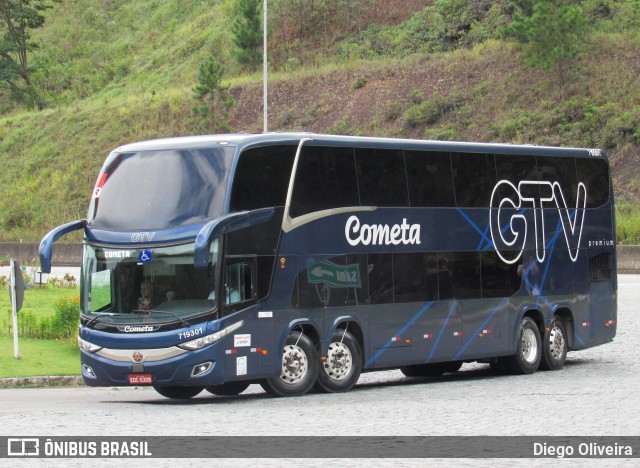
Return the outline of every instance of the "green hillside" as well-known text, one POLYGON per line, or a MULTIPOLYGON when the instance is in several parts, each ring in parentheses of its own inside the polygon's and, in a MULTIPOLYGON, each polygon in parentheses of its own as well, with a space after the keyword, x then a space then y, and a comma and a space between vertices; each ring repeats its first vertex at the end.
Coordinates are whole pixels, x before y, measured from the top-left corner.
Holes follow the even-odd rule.
MULTIPOLYGON (((443 0, 437 1, 341 1, 275 0, 270 3, 271 57, 269 130, 289 130, 472 141, 489 141, 606 148, 612 162, 616 195, 625 206, 619 217, 619 240, 640 244, 640 0, 591 0, 579 2, 589 23, 583 51, 568 65, 562 86, 557 72, 526 66, 524 47, 502 37, 499 30, 511 20, 509 2, 443 0), (313 3, 315 10, 303 9, 313 3)), ((102 162, 111 149, 131 141, 170 136, 217 132, 194 117, 192 88, 196 84, 199 65, 213 55, 227 67, 226 77, 236 101, 228 124, 233 131, 262 131, 262 74, 248 72, 234 61, 231 34, 237 1, 154 0, 130 2, 118 0, 66 0, 46 12, 46 25, 32 34, 41 47, 32 53, 34 80, 48 102, 44 111, 22 109, 0 93, 0 226, 0 241, 38 241, 49 229, 64 222, 84 217, 89 196, 102 162)))

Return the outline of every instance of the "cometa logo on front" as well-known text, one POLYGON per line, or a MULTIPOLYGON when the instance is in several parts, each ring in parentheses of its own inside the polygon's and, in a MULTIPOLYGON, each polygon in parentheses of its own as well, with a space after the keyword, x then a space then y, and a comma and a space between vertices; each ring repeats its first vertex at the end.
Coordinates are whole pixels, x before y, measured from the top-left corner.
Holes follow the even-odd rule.
POLYGON ((148 325, 144 326, 129 326, 121 327, 120 330, 126 333, 150 332, 154 331, 155 327, 148 325))
POLYGON ((415 224, 411 225, 407 223, 407 219, 403 218, 402 223, 393 225, 381 224, 375 225, 361 224, 359 218, 355 215, 348 218, 345 228, 345 236, 347 241, 351 246, 364 245, 398 245, 421 244, 420 237, 420 224, 415 224))

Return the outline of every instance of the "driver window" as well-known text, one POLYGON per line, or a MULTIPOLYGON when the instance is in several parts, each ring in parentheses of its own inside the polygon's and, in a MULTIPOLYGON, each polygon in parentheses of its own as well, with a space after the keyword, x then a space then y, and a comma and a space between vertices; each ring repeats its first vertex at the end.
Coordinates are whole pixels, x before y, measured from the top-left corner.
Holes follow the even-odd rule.
POLYGON ((225 304, 229 306, 250 300, 254 298, 253 284, 252 265, 251 261, 244 260, 236 262, 227 265, 225 283, 225 304))

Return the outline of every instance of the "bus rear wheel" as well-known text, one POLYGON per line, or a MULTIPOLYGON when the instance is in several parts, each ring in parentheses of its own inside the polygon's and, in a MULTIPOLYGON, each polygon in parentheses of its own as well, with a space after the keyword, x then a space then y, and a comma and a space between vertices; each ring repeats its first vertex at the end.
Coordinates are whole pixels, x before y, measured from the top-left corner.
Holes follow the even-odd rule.
POLYGON ((232 396, 237 395, 241 393, 249 387, 250 383, 245 381, 239 381, 237 382, 228 382, 223 384, 206 386, 205 389, 210 393, 221 396, 232 396))
POLYGON ((548 370, 558 370, 562 368, 566 359, 568 349, 566 329, 563 322, 558 317, 554 317, 548 331, 544 335, 542 348, 543 350, 542 360, 540 365, 541 369, 548 370))
POLYGON ((542 356, 542 344, 540 332, 536 323, 529 316, 522 319, 518 336, 517 350, 515 355, 504 358, 508 370, 514 374, 532 374, 537 370, 540 364, 542 356))
POLYGON ((350 333, 341 330, 332 336, 331 342, 328 349, 327 358, 319 372, 315 387, 319 390, 332 393, 347 391, 353 387, 359 378, 362 368, 362 354, 359 343, 350 333))
POLYGON ((189 399, 199 394, 204 388, 203 386, 154 386, 154 389, 161 395, 168 398, 177 399, 189 399))
POLYGON ((315 345, 307 336, 300 332, 294 331, 287 338, 282 352, 281 371, 279 376, 270 378, 263 380, 260 384, 265 391, 274 396, 296 396, 305 394, 312 388, 316 380, 319 368, 318 361, 318 354, 315 345))

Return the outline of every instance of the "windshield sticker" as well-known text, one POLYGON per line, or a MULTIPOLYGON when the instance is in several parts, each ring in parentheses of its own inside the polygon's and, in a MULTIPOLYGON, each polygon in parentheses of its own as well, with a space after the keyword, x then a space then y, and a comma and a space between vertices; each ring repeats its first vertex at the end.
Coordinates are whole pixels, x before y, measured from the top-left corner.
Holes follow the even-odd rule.
POLYGON ((362 288, 362 283, 358 264, 344 265, 338 265, 329 261, 321 261, 311 266, 307 271, 307 278, 309 283, 323 283, 338 288, 362 288))
POLYGON ((145 250, 140 250, 139 255, 139 261, 142 263, 151 263, 152 261, 152 252, 149 250, 143 249, 145 250))
POLYGON ((247 357, 245 356, 239 356, 241 357, 237 357, 236 362, 237 360, 237 374, 238 376, 247 374, 247 357))
POLYGON ((116 258, 127 258, 131 256, 131 251, 127 250, 117 251, 110 251, 106 250, 108 251, 104 251, 104 257, 105 259, 116 258))

